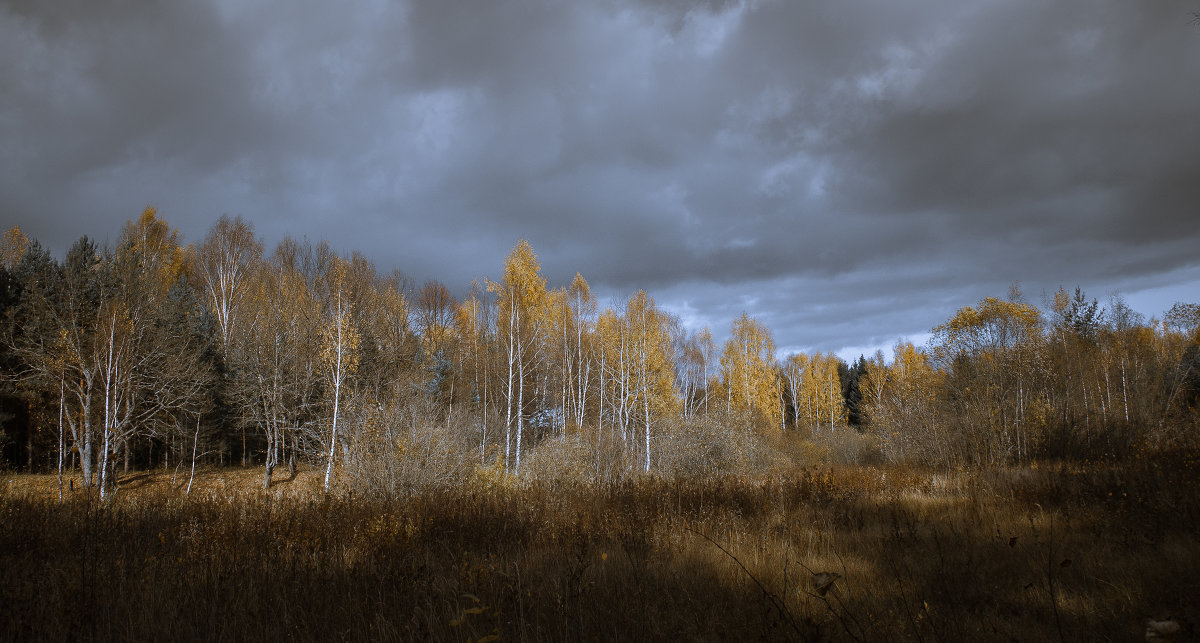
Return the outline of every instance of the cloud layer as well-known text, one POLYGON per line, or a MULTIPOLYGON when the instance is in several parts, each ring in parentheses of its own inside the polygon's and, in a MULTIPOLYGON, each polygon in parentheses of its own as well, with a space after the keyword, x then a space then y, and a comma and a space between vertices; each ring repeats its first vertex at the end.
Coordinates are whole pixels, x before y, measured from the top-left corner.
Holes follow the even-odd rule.
POLYGON ((843 0, 818 3, 615 0, 595 3, 426 1, 356 3, 353 8, 321 2, 61 1, 0 3, 0 215, 61 253, 80 233, 107 239, 149 202, 195 242, 222 213, 243 214, 270 245, 286 235, 329 239, 339 250, 360 250, 382 267, 460 287, 476 276, 495 275, 517 238, 530 239, 552 283, 565 284, 577 270, 613 298, 643 287, 691 325, 712 324, 718 333, 743 309, 773 327, 780 347, 837 350, 881 344, 926 331, 958 308, 1020 281, 1031 300, 1060 284, 1080 284, 1099 297, 1120 288, 1160 313, 1170 302, 1148 293, 1200 292, 1200 93, 1200 34, 1190 2, 1020 1, 881 3, 843 0))

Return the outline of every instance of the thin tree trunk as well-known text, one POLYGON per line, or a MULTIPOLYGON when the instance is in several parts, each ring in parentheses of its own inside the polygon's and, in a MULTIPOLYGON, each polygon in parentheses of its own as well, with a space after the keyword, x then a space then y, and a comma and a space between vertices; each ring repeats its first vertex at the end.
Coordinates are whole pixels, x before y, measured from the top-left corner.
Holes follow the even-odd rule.
POLYGON ((267 443, 267 453, 265 458, 263 488, 268 490, 271 484, 273 472, 277 462, 278 456, 278 450, 277 437, 278 429, 268 428, 267 443))
POLYGON ((642 332, 641 365, 642 392, 645 424, 645 472, 649 474, 651 458, 651 420, 649 400, 647 359, 648 347, 648 330, 645 317, 645 304, 643 304, 642 313, 642 332))
POLYGON ((1129 416, 1128 405, 1127 388, 1126 369, 1124 357, 1122 357, 1121 371, 1122 385, 1122 394, 1124 413, 1126 424, 1130 423, 1129 416))
POLYGON ((107 499, 107 478, 109 446, 110 442, 108 430, 106 426, 102 449, 100 467, 100 498, 102 502, 107 499))
POLYGON ((605 383, 606 359, 602 352, 600 366, 600 392, 597 435, 598 443, 602 440, 603 430, 604 403, 605 383))
POLYGON ((1111 411, 1112 406, 1110 378, 1109 373, 1109 367, 1106 361, 1103 367, 1104 375, 1104 395, 1107 407, 1111 411))
POLYGON ((1085 434, 1089 439, 1090 443, 1090 417, 1089 408, 1087 400, 1087 392, 1086 379, 1084 374, 1081 369, 1081 381, 1080 388, 1082 396, 1084 414, 1085 416, 1085 434))
POLYGON ((834 424, 835 408, 836 406, 834 396, 834 389, 833 382, 831 379, 830 384, 830 426, 831 434, 834 430, 834 424))
POLYGON ((63 423, 65 396, 65 383, 60 379, 60 402, 58 428, 58 493, 60 502, 63 498, 63 450, 64 444, 63 423))
POLYGON ((569 391, 573 393, 573 387, 571 386, 572 362, 570 358, 569 341, 569 336, 566 322, 570 311, 564 297, 563 308, 563 333, 561 375, 561 406, 562 410, 561 425, 561 433, 565 435, 568 418, 568 413, 573 411, 573 405, 569 391))
POLYGON ((577 311, 577 315, 576 351, 577 361, 576 376, 578 380, 578 390, 576 394, 576 401, 577 405, 576 414, 577 429, 582 430, 585 421, 587 392, 591 361, 587 359, 587 367, 585 373, 585 358, 582 343, 583 330, 582 313, 577 311))
POLYGON ((193 453, 191 461, 191 469, 188 484, 185 493, 185 497, 190 495, 190 491, 194 480, 194 476, 197 457, 198 443, 198 437, 200 426, 200 419, 198 416, 196 431, 194 435, 193 453))
POLYGON ((643 392, 643 400, 645 427, 645 472, 650 472, 651 454, 651 418, 648 391, 644 385, 643 392))
POLYGON ((515 362, 517 350, 516 326, 518 313, 515 308, 515 295, 510 297, 509 318, 508 371, 506 402, 505 457, 504 455, 505 472, 510 471, 510 461, 512 442, 513 396, 513 384, 516 368, 515 362))
POLYGON ((481 460, 481 466, 486 465, 486 382, 481 389, 480 382, 480 377, 477 320, 477 299, 473 295, 472 300, 472 351, 474 359, 474 371, 475 391, 480 397, 481 460))
POLYGON ((26 451, 27 449, 27 470, 29 473, 33 473, 33 460, 34 444, 33 442, 34 426, 32 422, 28 423, 26 451))
POLYGON ((104 425, 104 438, 102 452, 100 476, 100 497, 103 502, 107 496, 107 479, 111 426, 111 401, 113 350, 112 344, 115 333, 115 318, 110 333, 108 357, 108 368, 105 375, 104 425))
POLYGON ((336 451, 338 420, 340 400, 340 390, 343 378, 342 361, 345 347, 343 336, 343 312, 340 289, 337 295, 336 321, 336 343, 335 347, 336 353, 333 369, 333 383, 335 395, 330 445, 329 449, 327 467, 324 479, 324 492, 329 493, 333 466, 336 451))
MULTIPOLYGON (((339 409, 340 395, 340 382, 335 380, 335 401, 331 437, 327 467, 324 479, 324 491, 328 494, 330 487, 330 483, 334 461, 337 435, 337 425, 339 409)), ((338 374, 340 375, 340 367, 341 357, 339 352, 337 363, 338 374)))
POLYGON ((519 351, 518 360, 518 397, 516 425, 516 440, 514 473, 519 475, 523 428, 523 398, 525 378, 523 352, 523 348, 519 351))

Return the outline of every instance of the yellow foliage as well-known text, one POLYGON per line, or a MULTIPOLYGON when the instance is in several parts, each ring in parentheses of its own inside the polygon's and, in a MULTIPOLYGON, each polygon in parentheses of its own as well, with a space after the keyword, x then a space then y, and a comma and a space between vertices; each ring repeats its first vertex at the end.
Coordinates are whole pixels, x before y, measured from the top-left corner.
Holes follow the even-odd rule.
POLYGON ((506 486, 509 480, 504 463, 504 458, 502 453, 498 453, 492 464, 487 466, 477 466, 474 471, 474 482, 479 488, 488 489, 506 486))
POLYGON ((343 260, 335 258, 332 270, 332 279, 334 283, 333 301, 330 302, 330 317, 324 329, 320 355, 321 359, 328 367, 335 384, 339 385, 346 375, 354 373, 359 363, 358 345, 360 340, 359 335, 352 322, 350 301, 343 294, 346 266, 343 260))
POLYGON ((933 368, 928 355, 910 342, 902 341, 895 346, 893 361, 890 366, 884 364, 881 354, 867 364, 867 372, 861 384, 863 395, 861 408, 890 458, 898 460, 911 454, 914 443, 926 443, 932 439, 938 390, 942 387, 943 374, 933 368))
POLYGON ((817 428, 844 425, 847 420, 847 412, 842 394, 838 369, 840 361, 835 354, 825 354, 818 352, 811 356, 803 353, 790 355, 784 367, 784 376, 794 383, 793 402, 798 414, 810 427, 817 428))
POLYGON ((16 267, 23 257, 29 245, 29 239, 18 226, 14 226, 5 232, 2 240, 0 240, 0 265, 10 270, 16 267))
POLYGON ((779 428, 781 424, 782 403, 778 377, 774 365, 775 346, 770 331, 765 325, 743 313, 740 318, 733 322, 730 339, 726 342, 720 362, 728 410, 747 411, 754 415, 762 424, 779 428))
POLYGON ((648 402, 651 416, 655 418, 679 412, 681 404, 676 394, 673 348, 668 327, 669 318, 657 308, 652 298, 643 291, 638 291, 631 296, 622 315, 610 308, 603 311, 597 320, 593 346, 606 374, 604 398, 607 404, 628 409, 636 409, 638 414, 645 414, 643 404, 648 402))
POLYGON ((1020 301, 1004 301, 992 296, 979 301, 978 308, 967 306, 958 310, 954 317, 933 329, 935 356, 942 361, 947 361, 961 354, 977 355, 991 351, 1003 351, 1015 349, 1039 335, 1042 323, 1040 311, 1034 306, 1020 301))
POLYGON ((155 295, 164 295, 183 272, 185 264, 185 252, 180 244, 178 231, 172 229, 166 221, 158 216, 157 209, 148 205, 136 221, 127 221, 122 231, 119 257, 125 259, 136 259, 138 269, 144 274, 150 276, 155 295))
POLYGON ((639 291, 630 298, 626 308, 625 320, 636 357, 635 365, 639 378, 644 380, 645 395, 648 395, 652 414, 666 415, 678 412, 679 402, 675 394, 675 374, 671 338, 667 326, 668 320, 666 315, 658 310, 653 299, 644 291, 639 291))
POLYGON ((546 281, 540 274, 540 268, 536 255, 528 242, 522 238, 512 250, 505 261, 504 274, 502 281, 498 283, 487 279, 487 290, 498 294, 497 304, 500 320, 515 320, 520 326, 535 325, 544 316, 547 302, 546 281))

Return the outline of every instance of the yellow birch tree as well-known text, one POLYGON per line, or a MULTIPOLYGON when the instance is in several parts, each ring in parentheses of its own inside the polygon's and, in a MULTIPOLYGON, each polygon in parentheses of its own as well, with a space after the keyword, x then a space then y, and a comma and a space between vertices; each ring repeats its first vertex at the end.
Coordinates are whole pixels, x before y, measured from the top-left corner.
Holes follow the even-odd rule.
POLYGON ((762 426, 779 427, 783 415, 780 388, 774 358, 775 347, 770 331, 765 325, 743 313, 732 325, 730 338, 726 343, 720 360, 721 372, 728 411, 748 412, 762 426))

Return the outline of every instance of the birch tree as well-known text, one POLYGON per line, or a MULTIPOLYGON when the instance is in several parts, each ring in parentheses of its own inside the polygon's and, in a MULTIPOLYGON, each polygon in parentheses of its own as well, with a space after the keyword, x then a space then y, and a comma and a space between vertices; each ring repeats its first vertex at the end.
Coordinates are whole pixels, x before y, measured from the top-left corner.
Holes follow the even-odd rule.
POLYGON ((710 329, 706 326, 700 330, 686 335, 676 350, 677 368, 677 378, 679 383, 684 416, 689 418, 699 414, 708 415, 708 400, 710 392, 711 364, 715 346, 710 329))
POLYGON ((596 299, 592 296, 588 282, 577 272, 566 294, 572 315, 574 333, 567 341, 569 369, 572 378, 569 383, 571 414, 575 421, 577 430, 582 430, 587 417, 588 402, 590 397, 593 373, 592 352, 590 345, 597 305, 596 299))
POLYGON ((842 393, 839 372, 840 359, 836 355, 818 352, 812 355, 801 353, 790 356, 783 369, 783 380, 787 384, 792 403, 794 422, 806 426, 811 430, 828 429, 832 431, 837 425, 845 425, 847 421, 847 411, 842 393))
POLYGON ((470 378, 472 389, 471 397, 479 414, 477 424, 480 434, 480 464, 485 466, 487 449, 490 359, 491 328, 490 308, 484 300, 477 281, 472 281, 468 296, 458 307, 455 317, 456 328, 465 346, 469 346, 470 354, 467 363, 470 369, 470 378))
POLYGON ((962 307, 949 321, 934 328, 932 343, 934 364, 947 373, 948 396, 956 408, 956 415, 961 419, 960 434, 965 443, 971 443, 970 456, 990 463, 1000 462, 1023 452, 1028 441, 1030 396, 1025 391, 1032 383, 1036 349, 1042 338, 1042 319, 1038 309, 1013 297, 1006 301, 989 296, 974 306, 962 307))
POLYGON ((95 446, 101 438, 99 427, 95 423, 94 405, 99 387, 100 376, 95 362, 90 358, 98 325, 101 302, 101 288, 99 282, 99 253, 91 241, 83 237, 68 251, 63 267, 60 288, 54 301, 44 300, 44 310, 52 316, 50 323, 58 330, 54 335, 29 336, 23 350, 51 373, 61 368, 67 393, 65 417, 74 450, 78 455, 84 486, 93 485, 96 462, 95 446))
POLYGON ((247 282, 246 303, 247 314, 244 332, 237 333, 235 352, 243 357, 246 365, 238 371, 241 379, 239 399, 247 419, 261 430, 266 445, 263 486, 269 488, 273 473, 291 436, 293 460, 298 429, 314 417, 317 364, 311 347, 321 343, 317 302, 303 277, 276 259, 270 263, 260 266, 247 282))
POLYGON ((388 275, 374 279, 370 287, 354 305, 355 327, 360 335, 360 368, 356 375, 356 387, 377 404, 387 404, 408 396, 419 374, 420 339, 414 331, 408 282, 399 272, 394 271, 388 275))
POLYGON ((428 396, 435 402, 452 409, 455 384, 460 369, 453 369, 451 353, 457 353, 456 346, 455 319, 457 303, 443 283, 429 280, 416 295, 413 308, 416 325, 421 337, 422 366, 427 374, 423 385, 428 396))
POLYGON ((720 360, 721 374, 725 390, 727 411, 748 412, 760 425, 778 427, 782 412, 779 382, 775 367, 775 346, 769 329, 763 324, 743 313, 732 325, 730 338, 726 343, 720 360))
POLYGON ((637 291, 626 304, 625 321, 631 378, 632 404, 639 406, 642 423, 642 453, 643 471, 650 472, 652 458, 652 440, 654 422, 657 417, 679 413, 678 400, 675 395, 675 375, 670 326, 672 322, 668 316, 657 308, 653 299, 644 291, 637 291))
POLYGON ((801 420, 802 414, 803 387, 809 375, 809 359, 806 353, 790 354, 784 362, 781 371, 793 414, 793 428, 799 428, 802 424, 801 420))
POLYGON ((101 496, 108 498, 112 458, 121 448, 128 457, 134 435, 149 435, 166 417, 195 403, 204 385, 198 369, 173 368, 183 362, 171 341, 169 321, 162 316, 170 307, 168 297, 172 284, 179 281, 182 268, 182 249, 178 247, 177 236, 151 207, 125 226, 117 253, 102 253, 84 237, 70 249, 59 277, 49 278, 40 286, 40 306, 46 325, 35 336, 31 333, 21 342, 21 353, 46 374, 53 372, 58 380, 64 424, 79 455, 85 485, 101 482, 101 496))
POLYGON ((222 354, 227 362, 230 358, 231 339, 242 316, 242 310, 253 272, 262 261, 263 245, 254 235, 253 227, 240 217, 231 219, 226 215, 222 215, 198 249, 195 262, 196 270, 205 291, 207 302, 216 320, 220 335, 222 354))
POLYGON ((545 281, 541 276, 537 258, 527 241, 521 240, 506 258, 503 280, 499 283, 488 281, 488 290, 497 294, 498 328, 503 350, 506 356, 505 467, 519 475, 522 442, 527 414, 526 386, 532 389, 544 352, 542 335, 546 326, 546 305, 548 296, 545 281))
POLYGON ((917 348, 910 342, 900 341, 894 347, 892 365, 884 365, 882 354, 867 362, 867 371, 864 376, 862 408, 872 429, 879 438, 885 454, 892 461, 911 459, 932 463, 943 463, 952 458, 954 448, 938 429, 938 398, 941 386, 941 376, 933 367, 927 354, 917 348))
POLYGON ((345 293, 346 264, 335 257, 331 272, 331 299, 328 303, 327 318, 321 349, 321 357, 326 369, 326 376, 333 394, 333 405, 330 437, 326 471, 324 479, 324 492, 329 493, 338 437, 338 424, 340 403, 345 383, 358 367, 358 335, 353 326, 351 315, 351 307, 345 293))

